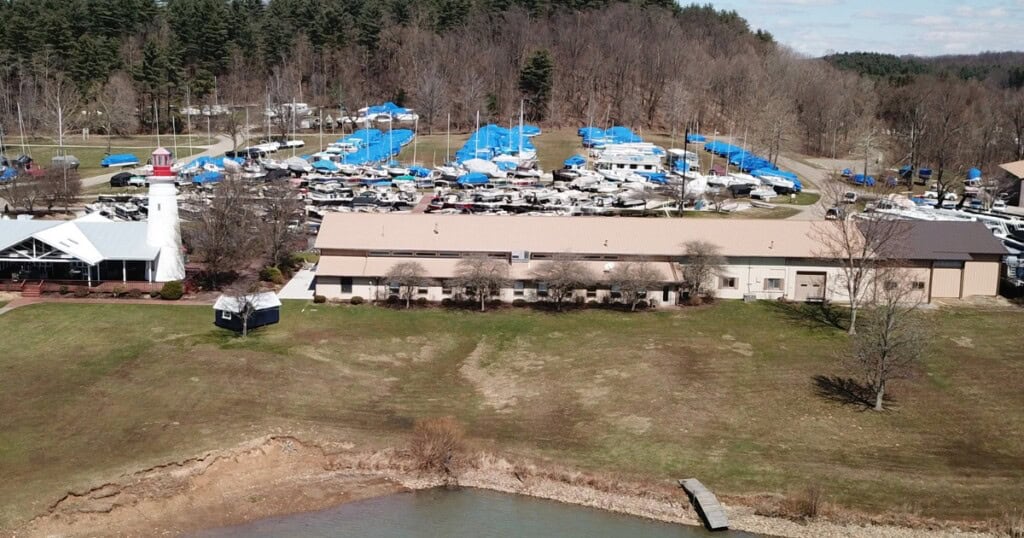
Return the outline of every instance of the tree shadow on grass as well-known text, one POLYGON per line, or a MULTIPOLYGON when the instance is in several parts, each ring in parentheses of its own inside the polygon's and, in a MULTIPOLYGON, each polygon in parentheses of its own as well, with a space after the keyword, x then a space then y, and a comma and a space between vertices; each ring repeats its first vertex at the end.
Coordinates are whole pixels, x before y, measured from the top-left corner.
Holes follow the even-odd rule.
MULTIPOLYGON (((873 409, 875 396, 872 389, 852 378, 836 376, 817 375, 812 377, 815 388, 816 395, 828 401, 851 406, 857 407, 864 411, 873 409)), ((886 410, 890 409, 895 401, 887 395, 883 397, 883 404, 886 410)))
POLYGON ((792 321, 804 324, 810 328, 822 328, 846 330, 849 326, 849 309, 835 307, 829 304, 820 302, 816 303, 799 303, 776 301, 768 302, 771 309, 792 321))

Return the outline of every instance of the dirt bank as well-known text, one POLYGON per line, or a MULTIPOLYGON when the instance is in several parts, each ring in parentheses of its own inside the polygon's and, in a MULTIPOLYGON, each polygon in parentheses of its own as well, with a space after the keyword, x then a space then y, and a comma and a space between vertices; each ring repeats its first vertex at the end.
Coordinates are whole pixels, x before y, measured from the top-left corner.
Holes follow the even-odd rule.
MULTIPOLYGON (((346 443, 303 441, 290 436, 271 436, 257 439, 232 449, 211 452, 193 458, 144 469, 81 492, 71 492, 53 502, 49 509, 16 531, 15 536, 175 535, 201 529, 242 523, 266 517, 317 510, 347 502, 414 489, 435 487, 445 483, 441 478, 416 472, 411 461, 396 450, 361 451, 346 443)), ((488 454, 475 454, 458 472, 458 485, 533 496, 671 522, 695 525, 700 523, 683 495, 671 481, 641 482, 598 476, 556 466, 519 462, 488 454)), ((895 526, 843 524, 820 521, 804 523, 755 515, 753 508, 732 503, 727 507, 733 528, 757 533, 796 537, 903 537, 990 536, 982 533, 966 533, 954 528, 916 529, 895 526)))

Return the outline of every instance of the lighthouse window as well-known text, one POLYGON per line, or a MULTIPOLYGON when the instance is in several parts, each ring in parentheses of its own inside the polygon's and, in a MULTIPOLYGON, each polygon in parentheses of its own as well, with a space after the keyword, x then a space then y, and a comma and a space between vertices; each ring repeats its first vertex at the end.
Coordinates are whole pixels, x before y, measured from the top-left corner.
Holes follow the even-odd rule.
POLYGON ((162 210, 161 209, 161 204, 158 203, 157 208, 158 211, 162 210))

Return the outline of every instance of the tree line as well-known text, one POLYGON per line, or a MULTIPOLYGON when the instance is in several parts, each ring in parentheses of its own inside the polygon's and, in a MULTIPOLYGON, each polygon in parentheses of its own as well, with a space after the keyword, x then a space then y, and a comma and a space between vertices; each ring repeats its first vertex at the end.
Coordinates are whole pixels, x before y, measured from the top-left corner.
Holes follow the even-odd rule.
MULTIPOLYGON (((29 136, 55 133, 55 103, 82 113, 65 115, 65 130, 88 127, 95 132, 119 135, 194 127, 180 110, 186 103, 248 105, 257 125, 264 107, 295 101, 350 111, 389 99, 419 111, 421 131, 431 132, 450 123, 456 130, 473 127, 478 111, 484 121, 508 122, 525 102, 530 120, 547 126, 622 125, 681 133, 687 129, 731 137, 773 157, 787 149, 828 156, 870 151, 885 153, 885 165, 933 166, 954 174, 968 167, 1024 158, 1024 94, 1020 55, 995 55, 987 72, 985 60, 949 59, 949 69, 927 59, 908 60, 877 55, 842 55, 821 59, 805 58, 777 44, 769 33, 757 30, 735 12, 702 5, 681 6, 669 0, 165 0, 10 0, 0 3, 0 122, 7 134, 23 128, 29 136)), ((217 129, 238 134, 239 119, 221 119, 217 129)))

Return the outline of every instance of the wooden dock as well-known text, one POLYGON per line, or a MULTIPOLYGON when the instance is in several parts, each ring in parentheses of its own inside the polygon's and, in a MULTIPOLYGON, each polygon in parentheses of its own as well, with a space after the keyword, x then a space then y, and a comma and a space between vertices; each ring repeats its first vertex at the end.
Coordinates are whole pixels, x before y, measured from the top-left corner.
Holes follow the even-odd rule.
POLYGON ((696 478, 679 480, 680 487, 685 490, 691 503, 703 521, 707 529, 712 531, 728 529, 729 525, 726 512, 713 493, 709 490, 696 478))

